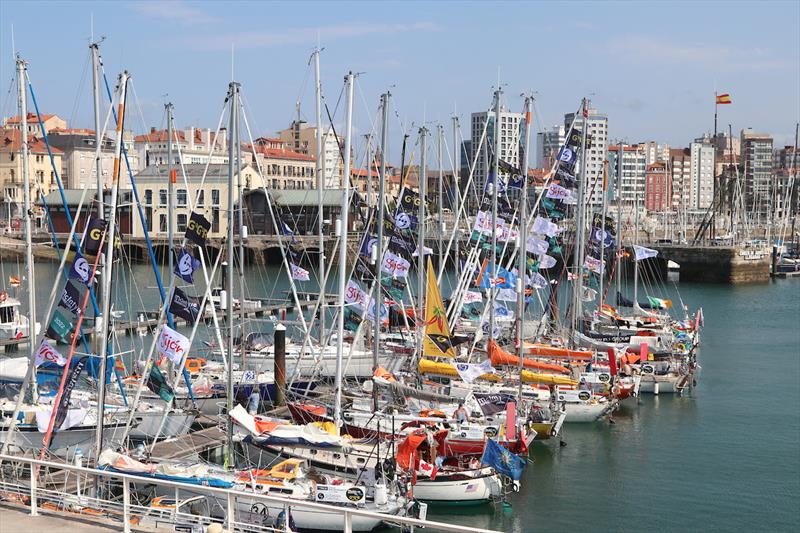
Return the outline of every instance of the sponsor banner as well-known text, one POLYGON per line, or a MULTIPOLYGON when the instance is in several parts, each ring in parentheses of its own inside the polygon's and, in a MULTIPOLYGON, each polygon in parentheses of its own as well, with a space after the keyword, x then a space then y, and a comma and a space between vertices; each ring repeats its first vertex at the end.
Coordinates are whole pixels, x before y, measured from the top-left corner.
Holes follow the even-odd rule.
POLYGON ((162 358, 167 358, 175 364, 180 365, 182 358, 187 355, 190 347, 190 341, 188 338, 164 324, 159 337, 157 347, 157 352, 159 356, 159 360, 162 358))
POLYGON ((366 487, 361 486, 316 484, 315 500, 318 502, 333 503, 360 504, 366 502, 366 487))
POLYGON ((200 246, 204 246, 209 231, 211 227, 211 223, 201 214, 193 211, 190 216, 185 234, 185 238, 200 246))

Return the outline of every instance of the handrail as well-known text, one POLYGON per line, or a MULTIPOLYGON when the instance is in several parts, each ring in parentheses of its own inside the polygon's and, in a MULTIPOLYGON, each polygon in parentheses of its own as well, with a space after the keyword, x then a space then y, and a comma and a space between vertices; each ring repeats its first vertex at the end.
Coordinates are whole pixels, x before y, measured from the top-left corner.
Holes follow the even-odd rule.
POLYGON ((54 462, 25 457, 0 454, 0 464, 7 461, 28 464, 31 468, 30 500, 31 516, 37 516, 39 484, 33 466, 64 470, 93 477, 104 477, 123 482, 123 520, 125 533, 129 533, 131 529, 130 517, 131 513, 130 482, 140 482, 144 480, 151 485, 158 485, 175 489, 189 489, 194 493, 212 494, 227 502, 226 517, 229 531, 234 531, 235 498, 239 497, 262 502, 306 509, 336 513, 342 515, 345 533, 352 533, 352 517, 376 519, 391 523, 432 528, 448 532, 479 533, 501 533, 497 531, 392 515, 354 508, 336 506, 314 502, 306 502, 278 496, 246 492, 238 490, 198 485, 189 485, 180 482, 151 478, 114 471, 75 466, 71 464, 54 462))

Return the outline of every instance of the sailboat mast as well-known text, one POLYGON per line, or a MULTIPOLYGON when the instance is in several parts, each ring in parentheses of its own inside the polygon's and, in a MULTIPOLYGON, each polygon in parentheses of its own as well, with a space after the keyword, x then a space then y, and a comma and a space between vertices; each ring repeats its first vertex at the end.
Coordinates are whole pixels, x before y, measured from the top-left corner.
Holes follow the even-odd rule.
POLYGON ((118 104, 118 118, 115 144, 114 163, 112 174, 112 187, 109 202, 110 202, 107 220, 105 243, 106 248, 105 252, 102 285, 102 327, 99 332, 101 336, 100 365, 97 405, 98 410, 95 441, 95 453, 99 454, 102 450, 103 440, 103 422, 106 391, 108 357, 112 354, 114 344, 110 342, 111 326, 111 287, 114 249, 116 238, 116 215, 121 165, 122 138, 124 126, 127 86, 129 78, 129 72, 125 71, 120 75, 119 82, 120 97, 118 104))
POLYGON ((460 240, 459 228, 460 208, 460 153, 458 140, 459 122, 458 116, 452 116, 453 128, 453 195, 454 233, 455 237, 454 248, 454 267, 458 270, 460 258, 459 244, 460 240))
POLYGON ((423 125, 419 130, 421 153, 420 165, 418 175, 418 191, 419 195, 418 218, 419 241, 417 246, 418 262, 418 309, 415 321, 417 333, 418 359, 422 359, 424 347, 424 335, 425 285, 425 269, 424 250, 426 237, 425 214, 425 208, 427 193, 427 141, 428 129, 423 125))
MULTIPOLYGON (((617 214, 618 253, 616 255, 616 290, 617 294, 621 294, 621 279, 622 275, 621 266, 621 261, 622 239, 623 235, 622 228, 621 188, 622 184, 622 163, 623 144, 620 140, 617 146, 617 156, 616 160, 617 168, 617 178, 615 190, 617 214)), ((684 198, 682 189, 682 199, 684 198)))
POLYGON ((174 197, 175 193, 173 179, 173 139, 174 135, 173 130, 173 104, 168 102, 165 106, 167 117, 167 175, 168 179, 167 190, 167 207, 168 211, 167 224, 168 252, 168 263, 170 275, 174 270, 174 226, 175 212, 174 197))
MULTIPOLYGON (((227 375, 227 413, 232 412, 234 399, 233 388, 234 319, 233 302, 234 233, 234 203, 235 199, 234 182, 234 175, 237 171, 236 162, 235 132, 238 128, 239 94, 240 88, 239 82, 231 81, 229 85, 229 100, 230 104, 228 138, 228 216, 227 246, 227 253, 228 267, 225 272, 226 276, 226 292, 225 299, 228 333, 226 345, 226 354, 228 362, 227 375)), ((231 468, 235 466, 235 461, 233 449, 233 424, 229 422, 227 426, 227 448, 226 464, 231 468)), ((243 304, 243 295, 240 295, 240 304, 243 304)))
POLYGON ((519 359, 519 384, 518 399, 521 403, 523 381, 522 383, 523 357, 524 305, 525 295, 525 281, 527 277, 527 229, 528 179, 527 179, 529 160, 528 156, 530 141, 532 95, 526 95, 524 108, 525 126, 525 135, 524 154, 522 162, 522 183, 519 207, 520 217, 519 240, 519 256, 517 286, 517 301, 516 320, 517 330, 516 341, 517 355, 519 359))
POLYGON ((26 64, 23 59, 17 58, 16 63, 19 91, 19 108, 21 120, 22 175, 23 179, 23 185, 25 248, 28 302, 28 333, 29 363, 33 368, 32 382, 33 400, 37 401, 37 394, 35 366, 35 353, 38 348, 35 344, 36 331, 36 313, 35 280, 33 266, 32 239, 31 238, 32 226, 31 222, 32 210, 29 162, 28 132, 27 117, 26 64))
POLYGON ((578 201, 576 219, 573 265, 576 271, 576 276, 573 298, 572 323, 573 331, 577 331, 582 313, 582 296, 583 282, 582 273, 584 230, 584 215, 586 207, 586 191, 588 176, 586 165, 586 140, 588 132, 588 105, 585 97, 581 105, 582 118, 582 135, 581 148, 580 179, 578 185, 578 201))
POLYGON ((439 169, 438 177, 438 226, 439 267, 442 272, 444 268, 444 258, 443 235, 445 231, 445 225, 443 219, 443 182, 444 178, 443 171, 443 150, 444 128, 442 124, 438 124, 437 129, 438 137, 437 141, 439 169))
MULTIPOLYGON (((634 242, 638 244, 639 220, 639 192, 637 187, 635 194, 635 198, 634 207, 635 211, 634 216, 634 242)), ((634 300, 633 298, 634 309, 639 308, 638 299, 638 280, 639 262, 634 256, 634 300)))
MULTIPOLYGON (((608 162, 606 159, 603 164, 602 202, 601 215, 601 228, 600 251, 601 266, 605 259, 605 246, 606 226, 607 204, 607 190, 608 168, 608 162)), ((599 277, 599 300, 598 309, 601 310, 604 303, 604 277, 606 273, 605 268, 601 267, 601 271, 599 277)))
POLYGON ((500 134, 501 120, 500 115, 502 90, 499 86, 495 92, 494 111, 494 150, 493 166, 492 195, 491 238, 490 285, 488 290, 489 304, 488 338, 493 339, 494 335, 495 313, 495 292, 494 287, 497 276, 497 215, 499 183, 500 134))
POLYGON ((325 246, 323 230, 324 214, 325 165, 325 157, 324 140, 322 125, 322 96, 320 72, 320 51, 318 47, 314 52, 315 85, 316 139, 316 154, 317 162, 315 171, 317 178, 318 220, 318 244, 319 248, 318 265, 319 293, 319 339, 320 343, 324 342, 325 334, 326 273, 325 252, 325 246))
MULTIPOLYGON (((354 74, 350 71, 345 78, 347 99, 346 106, 346 131, 344 147, 344 175, 342 181, 342 199, 339 228, 339 265, 337 302, 338 312, 335 389, 334 421, 337 429, 342 427, 342 381, 344 342, 344 300, 347 282, 348 215, 350 203, 349 195, 350 193, 349 186, 351 174, 351 149, 354 79, 354 74)), ((380 321, 380 305, 376 299, 373 315, 376 322, 380 321)))
MULTIPOLYGON (((102 135, 100 117, 99 56, 99 43, 90 43, 90 48, 92 63, 92 80, 95 139, 96 157, 95 161, 96 183, 96 209, 97 217, 102 219, 105 218, 104 209, 104 180, 102 170, 102 156, 99 148, 102 142, 102 135)), ((95 335, 93 342, 93 348, 96 354, 100 354, 102 350, 102 344, 99 335, 95 335)), ((99 284, 95 290, 97 299, 102 301, 102 290, 99 284)), ((96 316, 96 322, 103 320, 102 316, 96 316)), ((96 328, 100 323, 95 323, 96 328)))
MULTIPOLYGON (((388 109, 390 94, 388 91, 381 95, 381 101, 382 119, 380 152, 381 156, 377 203, 378 209, 376 222, 377 228, 376 258, 377 263, 376 267, 375 298, 376 302, 382 301, 382 268, 381 270, 383 239, 383 222, 385 214, 384 189, 385 185, 387 140, 388 134, 388 109)), ((379 359, 379 343, 381 327, 380 320, 376 319, 374 325, 373 354, 373 373, 377 370, 379 359)), ((373 407, 376 411, 378 395, 377 387, 373 387, 373 407)))

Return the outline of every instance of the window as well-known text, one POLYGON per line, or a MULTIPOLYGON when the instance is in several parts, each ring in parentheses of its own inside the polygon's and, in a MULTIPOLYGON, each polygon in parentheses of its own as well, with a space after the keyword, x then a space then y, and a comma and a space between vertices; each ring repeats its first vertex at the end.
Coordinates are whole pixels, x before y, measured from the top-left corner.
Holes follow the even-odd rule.
POLYGON ((187 215, 184 213, 182 213, 177 215, 177 227, 176 229, 178 233, 183 233, 186 231, 187 221, 187 215))
POLYGON ((186 207, 187 203, 187 190, 182 188, 181 188, 177 190, 177 206, 180 207, 186 207))
POLYGON ((147 189, 146 191, 145 189, 145 205, 151 206, 152 204, 153 196, 153 192, 151 189, 147 189))
POLYGON ((145 222, 147 226, 148 231, 151 231, 153 229, 152 222, 153 208, 150 206, 146 206, 145 209, 145 222))
POLYGON ((166 214, 160 214, 159 217, 159 232, 164 233, 168 232, 167 231, 167 221, 166 214))
POLYGON ((217 189, 212 189, 211 194, 212 199, 211 200, 212 206, 219 206, 220 204, 220 191, 217 189))
POLYGON ((162 207, 166 207, 167 205, 167 190, 165 189, 160 189, 159 192, 159 206, 162 207))
POLYGON ((198 194, 196 207, 200 208, 204 207, 204 190, 201 189, 198 194))
POLYGON ((218 233, 220 230, 220 211, 218 207, 212 207, 212 226, 211 233, 218 233))

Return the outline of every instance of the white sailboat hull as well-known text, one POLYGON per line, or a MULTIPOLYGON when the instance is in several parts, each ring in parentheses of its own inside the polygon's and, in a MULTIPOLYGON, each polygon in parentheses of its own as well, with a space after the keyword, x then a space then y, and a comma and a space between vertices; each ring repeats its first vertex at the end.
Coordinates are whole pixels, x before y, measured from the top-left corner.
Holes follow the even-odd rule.
POLYGON ((474 478, 459 479, 431 480, 427 479, 419 480, 413 488, 413 495, 415 499, 434 504, 455 504, 464 505, 486 503, 494 497, 499 497, 502 493, 502 487, 498 474, 488 473, 474 478))
MULTIPOLYGON (((94 457, 96 426, 90 426, 78 426, 59 431, 53 433, 49 447, 49 451, 59 457, 69 459, 74 456, 76 449, 80 449, 83 457, 94 457)), ((45 434, 38 431, 37 427, 27 426, 19 427, 15 430, 9 449, 29 453, 38 453, 41 449, 45 434)), ((104 446, 109 447, 116 447, 124 441, 124 423, 105 426, 103 434, 104 446)), ((5 442, 8 430, 3 428, 0 432, 0 443, 5 442)))
MULTIPOLYGON (((172 412, 168 414, 158 438, 171 438, 187 434, 195 420, 196 415, 194 413, 172 412)), ((141 422, 134 428, 130 432, 130 437, 134 439, 151 439, 155 437, 158 431, 163 416, 163 412, 153 411, 155 412, 137 413, 137 417, 141 418, 141 422)))
POLYGON ((612 409, 614 404, 607 402, 600 403, 565 403, 565 423, 588 423, 595 422, 612 409))

